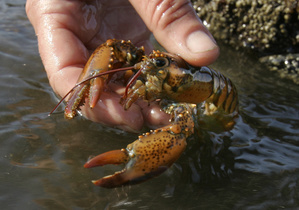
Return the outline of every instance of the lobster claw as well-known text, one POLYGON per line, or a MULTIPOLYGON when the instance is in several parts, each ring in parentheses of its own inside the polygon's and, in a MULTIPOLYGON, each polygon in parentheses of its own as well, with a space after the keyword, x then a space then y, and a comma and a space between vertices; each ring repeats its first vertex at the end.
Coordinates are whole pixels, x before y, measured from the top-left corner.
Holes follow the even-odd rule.
POLYGON ((144 135, 145 136, 140 136, 138 140, 128 145, 126 149, 110 151, 97 156, 88 161, 83 167, 87 168, 109 164, 117 164, 126 163, 125 168, 121 171, 117 172, 113 175, 110 175, 93 182, 94 184, 102 187, 111 188, 122 186, 122 185, 135 184, 145 181, 162 173, 172 165, 180 156, 185 149, 186 145, 186 138, 184 134, 175 134, 170 130, 160 129, 144 135))
POLYGON ((77 85, 66 95, 70 94, 69 95, 67 103, 65 110, 65 116, 67 119, 71 119, 75 117, 77 112, 84 103, 87 98, 89 102, 89 107, 92 108, 96 105, 104 89, 105 84, 109 81, 109 75, 104 73, 110 70, 110 78, 111 76, 111 70, 119 68, 131 66, 130 70, 133 69, 134 64, 140 61, 144 54, 144 48, 142 47, 139 48, 134 46, 130 41, 117 40, 113 39, 109 39, 104 43, 97 48, 93 53, 86 64, 77 82, 77 85))
POLYGON ((162 173, 172 165, 181 155, 185 149, 187 144, 186 141, 187 137, 193 133, 194 123, 189 112, 184 109, 180 114, 174 111, 175 115, 171 124, 156 130, 144 134, 135 141, 128 145, 126 149, 110 151, 97 156, 88 161, 84 166, 85 168, 89 168, 97 166, 101 166, 109 164, 117 164, 126 163, 125 168, 121 171, 115 173, 115 174, 104 177, 96 181, 93 181, 94 184, 102 187, 111 188, 122 186, 122 185, 135 184, 145 181, 162 173))

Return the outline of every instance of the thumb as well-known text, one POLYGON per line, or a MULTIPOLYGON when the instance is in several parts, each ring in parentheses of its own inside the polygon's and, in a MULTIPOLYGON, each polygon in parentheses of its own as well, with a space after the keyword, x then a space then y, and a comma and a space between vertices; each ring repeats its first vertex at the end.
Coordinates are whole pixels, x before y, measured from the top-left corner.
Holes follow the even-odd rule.
POLYGON ((217 59, 219 53, 219 49, 215 41, 196 14, 190 1, 186 0, 129 0, 139 14, 147 26, 153 33, 158 42, 169 52, 179 55, 189 63, 196 66, 201 66, 210 64, 217 59))

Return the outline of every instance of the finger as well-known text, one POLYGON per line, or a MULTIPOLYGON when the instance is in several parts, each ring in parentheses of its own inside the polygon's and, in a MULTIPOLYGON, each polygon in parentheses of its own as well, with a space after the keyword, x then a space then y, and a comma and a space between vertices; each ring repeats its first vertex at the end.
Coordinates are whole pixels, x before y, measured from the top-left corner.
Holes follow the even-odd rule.
POLYGON ((143 116, 145 123, 145 125, 152 129, 160 128, 161 127, 169 124, 170 119, 170 115, 165 113, 162 109, 161 111, 161 105, 160 107, 159 103, 153 102, 149 104, 148 103, 148 102, 141 100, 140 100, 136 102, 141 108, 143 116))
POLYGON ((189 0, 163 0, 165 1, 156 0, 152 1, 148 0, 130 0, 131 3, 142 18, 147 26, 153 33, 158 42, 162 44, 165 49, 172 53, 178 54, 191 64, 199 66, 211 64, 219 56, 219 49, 214 39, 197 16, 189 0))
POLYGON ((71 17, 63 13, 63 11, 67 11, 70 6, 63 1, 57 6, 54 5, 58 5, 50 1, 42 1, 28 0, 26 6, 26 12, 34 28, 38 38, 39 51, 51 85, 55 92, 62 96, 75 84, 78 77, 82 70, 84 65, 88 59, 89 53, 81 41, 64 25, 60 22, 67 22, 71 25, 74 25, 71 17))
MULTIPOLYGON (((133 123, 136 125, 134 126, 138 126, 138 125, 137 121, 141 122, 139 118, 139 112, 142 114, 142 118, 144 122, 144 125, 152 129, 155 129, 169 124, 169 122, 170 116, 164 112, 161 108, 161 107, 158 102, 154 102, 150 103, 144 100, 140 99, 135 102, 132 105, 126 112, 134 110, 138 113, 134 113, 134 116, 139 119, 133 123), (136 104, 139 108, 140 109, 136 109, 136 104)), ((125 91, 125 87, 119 85, 114 83, 109 83, 109 87, 113 92, 119 96, 123 96, 125 91)), ((141 124, 139 124, 140 127, 138 128, 142 128, 141 124)), ((121 108, 123 109, 123 105, 121 108)), ((133 127, 133 125, 130 126, 133 127)), ((133 116, 128 116, 131 117, 133 116)))
POLYGON ((86 106, 82 107, 82 114, 89 119, 95 122, 99 122, 108 126, 115 127, 128 131, 133 132, 137 132, 141 130, 143 126, 144 120, 143 115, 139 106, 134 104, 126 111, 124 111, 123 106, 119 103, 120 99, 120 95, 112 92, 104 92, 101 96, 100 102, 92 109, 86 106))

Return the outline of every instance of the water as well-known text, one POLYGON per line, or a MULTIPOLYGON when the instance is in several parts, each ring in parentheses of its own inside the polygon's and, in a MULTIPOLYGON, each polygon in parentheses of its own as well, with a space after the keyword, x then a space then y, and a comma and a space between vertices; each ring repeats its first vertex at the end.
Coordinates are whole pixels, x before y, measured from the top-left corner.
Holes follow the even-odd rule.
POLYGON ((93 186, 90 180, 96 179, 122 168, 117 166, 110 166, 93 169, 84 169, 83 165, 89 156, 117 148, 122 148, 135 139, 136 135, 117 130, 110 129, 80 118, 70 121, 64 120, 62 114, 47 116, 56 103, 38 54, 35 34, 25 14, 23 1, 7 1, 0 2, 0 61, 1 65, 0 90, 0 203, 1 209, 163 209, 294 209, 299 207, 299 100, 298 87, 289 81, 281 79, 274 73, 269 71, 257 62, 257 58, 245 52, 236 52, 226 46, 222 46, 222 55, 214 66, 234 81, 239 91, 241 113, 233 130, 221 133, 213 132, 203 132, 203 136, 190 141, 187 149, 177 163, 161 176, 139 185, 109 190, 93 186))

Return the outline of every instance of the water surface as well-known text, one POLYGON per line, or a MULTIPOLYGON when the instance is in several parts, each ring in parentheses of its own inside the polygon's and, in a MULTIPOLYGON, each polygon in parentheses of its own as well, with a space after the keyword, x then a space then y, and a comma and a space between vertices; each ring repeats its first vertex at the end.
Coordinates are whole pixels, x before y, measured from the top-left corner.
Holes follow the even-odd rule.
POLYGON ((156 178, 139 185, 109 190, 93 186, 90 181, 121 169, 118 165, 94 169, 84 169, 83 165, 89 156, 110 150, 124 147, 135 139, 136 135, 108 128, 80 118, 70 121, 65 120, 62 114, 47 116, 57 102, 50 87, 38 54, 36 37, 24 11, 24 1, 5 1, 0 2, 0 63, 0 97, 0 206, 4 209, 120 209, 280 209, 299 209, 299 101, 298 86, 270 71, 258 63, 257 58, 247 52, 237 52, 226 46, 221 46, 222 55, 213 67, 228 76, 238 87, 240 99, 240 115, 234 128, 228 132, 204 131, 201 137, 191 138, 187 149, 179 160, 167 172, 156 178))

